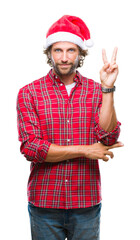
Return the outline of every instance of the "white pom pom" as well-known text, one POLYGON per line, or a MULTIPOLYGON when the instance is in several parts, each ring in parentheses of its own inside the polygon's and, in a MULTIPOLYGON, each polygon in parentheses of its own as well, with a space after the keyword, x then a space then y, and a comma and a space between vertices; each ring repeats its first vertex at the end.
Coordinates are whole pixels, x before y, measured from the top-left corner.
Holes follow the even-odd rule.
POLYGON ((85 46, 86 45, 88 47, 92 47, 94 44, 92 40, 90 39, 86 40, 85 46))

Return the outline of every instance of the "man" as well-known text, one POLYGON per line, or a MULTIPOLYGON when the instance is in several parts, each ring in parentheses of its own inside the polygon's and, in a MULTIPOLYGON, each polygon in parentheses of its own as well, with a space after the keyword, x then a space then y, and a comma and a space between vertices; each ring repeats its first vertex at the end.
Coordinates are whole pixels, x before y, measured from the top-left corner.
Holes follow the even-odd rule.
POLYGON ((113 97, 115 88, 114 86, 118 73, 118 67, 116 63, 117 47, 114 50, 111 63, 108 62, 104 49, 102 53, 104 65, 100 72, 101 84, 95 82, 82 76, 76 69, 83 64, 83 59, 87 53, 85 49, 85 42, 88 47, 92 46, 89 30, 83 21, 77 17, 65 15, 55 23, 51 27, 47 33, 45 51, 48 57, 48 62, 52 67, 47 76, 35 81, 20 89, 17 102, 18 120, 19 139, 21 142, 21 152, 31 164, 31 172, 28 183, 28 197, 29 203, 28 207, 30 216, 32 240, 61 239, 75 240, 76 239, 82 240, 99 239, 100 225, 101 197, 101 188, 98 158, 108 162, 109 157, 113 158, 113 153, 109 150, 114 148, 121 147, 123 143, 117 142, 120 130, 120 124, 117 120, 114 105, 114 101, 113 97))

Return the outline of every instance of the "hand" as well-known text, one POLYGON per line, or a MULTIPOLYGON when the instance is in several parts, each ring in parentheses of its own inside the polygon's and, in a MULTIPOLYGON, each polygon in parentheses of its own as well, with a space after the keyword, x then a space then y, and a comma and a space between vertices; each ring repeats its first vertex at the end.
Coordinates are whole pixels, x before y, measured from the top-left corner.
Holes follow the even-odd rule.
POLYGON ((101 70, 100 73, 100 78, 102 86, 103 87, 109 88, 113 88, 115 82, 118 74, 118 64, 117 66, 116 61, 117 51, 118 51, 117 47, 115 47, 113 53, 112 58, 110 63, 108 62, 105 49, 102 50, 102 56, 104 65, 101 70))
POLYGON ((111 157, 112 158, 114 157, 113 152, 109 151, 109 149, 118 148, 118 147, 122 147, 124 145, 120 142, 117 142, 117 143, 110 146, 106 146, 101 143, 97 143, 90 145, 84 147, 86 147, 85 152, 85 156, 86 158, 95 159, 101 159, 105 161, 108 161, 109 159, 110 158, 105 155, 107 155, 111 157))

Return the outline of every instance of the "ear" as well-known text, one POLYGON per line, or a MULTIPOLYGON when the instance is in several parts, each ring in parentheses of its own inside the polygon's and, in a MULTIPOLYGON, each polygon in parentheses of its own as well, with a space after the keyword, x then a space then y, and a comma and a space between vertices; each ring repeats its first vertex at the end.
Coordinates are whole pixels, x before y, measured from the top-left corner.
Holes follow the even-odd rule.
POLYGON ((48 55, 48 58, 51 58, 51 55, 50 50, 47 55, 48 55))

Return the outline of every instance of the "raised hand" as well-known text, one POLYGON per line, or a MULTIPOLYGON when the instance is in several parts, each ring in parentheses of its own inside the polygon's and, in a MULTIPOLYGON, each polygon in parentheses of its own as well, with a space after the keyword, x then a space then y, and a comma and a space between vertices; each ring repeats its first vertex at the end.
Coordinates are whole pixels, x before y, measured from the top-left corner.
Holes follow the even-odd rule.
POLYGON ((102 50, 102 57, 104 65, 100 71, 100 78, 102 86, 103 87, 109 88, 113 88, 115 82, 118 74, 118 65, 116 63, 116 59, 118 48, 116 47, 115 46, 111 60, 110 64, 109 62, 108 62, 105 49, 102 50))

